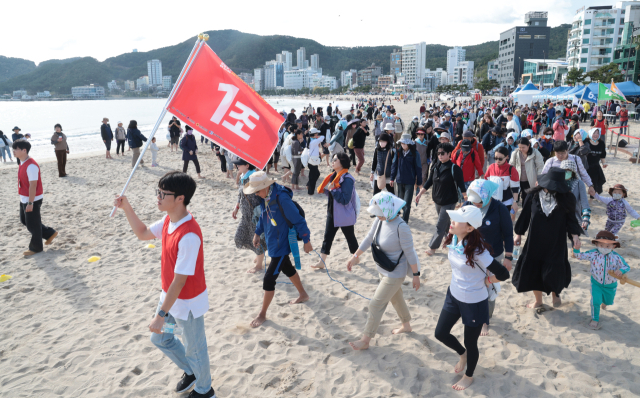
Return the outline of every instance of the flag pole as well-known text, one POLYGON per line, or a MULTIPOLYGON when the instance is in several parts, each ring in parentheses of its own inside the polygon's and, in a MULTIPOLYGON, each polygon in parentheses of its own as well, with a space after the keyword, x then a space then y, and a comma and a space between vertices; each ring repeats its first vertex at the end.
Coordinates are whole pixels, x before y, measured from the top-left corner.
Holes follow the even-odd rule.
MULTIPOLYGON (((172 98, 184 79, 199 51, 202 46, 209 38, 208 34, 199 33, 196 42, 175 84, 169 95, 161 113, 158 118, 150 135, 132 170, 130 175, 120 195, 120 197, 124 195, 133 176, 143 158, 143 156, 149 146, 165 115, 166 115, 167 109, 166 109, 172 98)), ((113 218, 117 210, 117 206, 114 206, 109 216, 113 218)))

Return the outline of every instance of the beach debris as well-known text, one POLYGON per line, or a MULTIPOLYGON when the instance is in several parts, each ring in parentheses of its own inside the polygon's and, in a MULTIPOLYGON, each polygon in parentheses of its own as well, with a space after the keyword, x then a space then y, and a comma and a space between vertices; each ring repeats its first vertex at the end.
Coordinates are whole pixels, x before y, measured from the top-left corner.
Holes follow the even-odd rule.
POLYGON ((152 244, 148 244, 147 246, 146 244, 146 248, 153 249, 156 247, 156 246, 152 244))
POLYGON ((12 279, 12 276, 4 274, 3 274, 1 275, 0 276, 0 283, 3 282, 8 281, 6 280, 12 279))
POLYGON ((92 263, 95 262, 99 261, 101 258, 97 256, 91 256, 88 260, 88 262, 92 263))

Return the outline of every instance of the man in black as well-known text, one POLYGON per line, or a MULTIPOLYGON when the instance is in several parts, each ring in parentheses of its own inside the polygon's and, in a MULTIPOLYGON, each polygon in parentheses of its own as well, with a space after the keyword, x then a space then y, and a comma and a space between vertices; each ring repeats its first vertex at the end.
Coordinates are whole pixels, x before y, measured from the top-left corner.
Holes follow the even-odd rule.
POLYGON ((170 141, 171 148, 171 152, 176 151, 178 151, 178 144, 180 137, 181 127, 180 121, 174 115, 172 119, 169 123, 170 141))
POLYGON ((108 125, 109 119, 107 118, 103 118, 101 129, 101 136, 106 147, 106 159, 112 159, 110 153, 111 143, 114 139, 113 133, 109 124, 108 125))
POLYGON ((292 108, 290 112, 287 116, 287 127, 291 125, 296 125, 296 121, 297 117, 296 118, 295 112, 296 110, 292 108))
POLYGON ((331 104, 330 102, 326 109, 327 113, 327 116, 332 116, 332 113, 333 109, 331 105, 331 104))

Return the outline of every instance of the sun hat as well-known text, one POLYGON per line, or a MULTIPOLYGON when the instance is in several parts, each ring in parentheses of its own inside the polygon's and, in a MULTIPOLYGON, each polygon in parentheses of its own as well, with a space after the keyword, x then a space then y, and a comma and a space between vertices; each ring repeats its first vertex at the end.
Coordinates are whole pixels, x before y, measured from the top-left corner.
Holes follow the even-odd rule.
POLYGON ((448 131, 447 127, 443 124, 441 124, 437 127, 433 129, 437 132, 446 132, 448 131))
POLYGON ((14 131, 16 130, 21 131, 21 129, 17 126, 16 126, 11 130, 14 131))
POLYGON ((311 128, 309 132, 310 136, 311 135, 319 134, 321 131, 319 129, 315 128, 311 128))
POLYGON ((384 128, 385 131, 395 131, 395 127, 394 127, 393 123, 387 123, 385 127, 384 128))
POLYGON ((457 210, 447 210, 448 215, 452 221, 461 222, 466 222, 474 228, 479 228, 482 224, 482 213, 480 209, 475 206, 469 205, 464 206, 457 210))
POLYGON ((616 236, 612 233, 608 231, 604 230, 599 232, 598 232, 596 236, 592 241, 593 245, 597 242, 604 243, 613 243, 617 249, 621 247, 619 241, 616 240, 616 236))
POLYGON ((615 184, 614 186, 609 188, 609 194, 612 195, 614 189, 621 189, 623 192, 623 197, 626 198, 627 196, 627 189, 621 184, 615 184))
POLYGON ((566 182, 565 177, 565 171, 561 168, 555 167, 551 167, 546 174, 538 175, 537 179, 539 187, 545 188, 549 190, 561 193, 565 193, 569 192, 569 188, 566 182))
POLYGON ((268 177, 264 171, 259 171, 252 174, 249 178, 249 183, 243 188, 243 192, 248 195, 259 191, 270 186, 270 185, 274 184, 276 180, 268 177))
POLYGON ((409 145, 413 145, 416 143, 412 140, 411 139, 411 135, 408 133, 404 133, 401 135, 401 139, 397 141, 397 142, 401 144, 403 143, 409 145))
POLYGON ((451 140, 451 134, 447 132, 442 132, 444 133, 441 133, 439 138, 445 138, 449 140, 450 142, 451 140))
POLYGON ((378 114, 376 118, 376 120, 383 120, 383 118, 381 114, 378 114))

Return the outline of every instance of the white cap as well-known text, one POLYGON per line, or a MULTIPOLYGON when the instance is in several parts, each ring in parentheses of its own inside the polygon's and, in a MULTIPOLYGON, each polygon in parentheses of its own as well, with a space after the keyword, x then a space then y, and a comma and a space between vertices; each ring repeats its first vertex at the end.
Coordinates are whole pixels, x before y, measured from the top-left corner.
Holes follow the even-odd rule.
POLYGON ((414 116, 413 118, 414 120, 418 120, 420 118, 418 116, 414 116))
POLYGON ((461 222, 466 222, 473 227, 477 229, 482 225, 482 214, 480 209, 475 206, 469 205, 464 206, 457 210, 447 210, 448 215, 452 221, 461 222))
POLYGON ((117 124, 122 124, 122 122, 120 121, 118 121, 117 124))
POLYGON ((321 133, 319 132, 321 131, 316 128, 311 128, 309 132, 310 135, 315 135, 313 134, 321 133))

